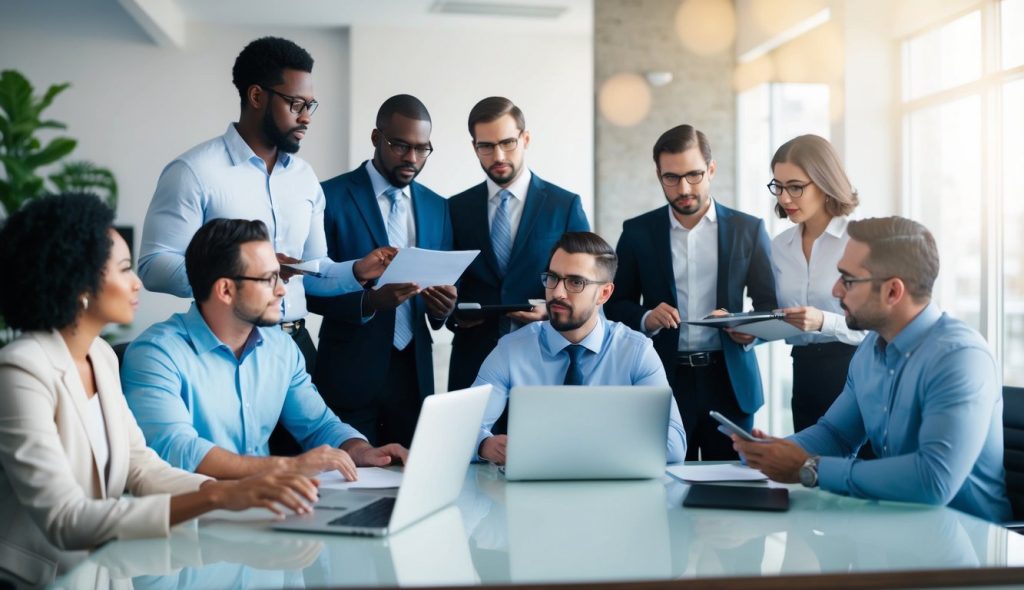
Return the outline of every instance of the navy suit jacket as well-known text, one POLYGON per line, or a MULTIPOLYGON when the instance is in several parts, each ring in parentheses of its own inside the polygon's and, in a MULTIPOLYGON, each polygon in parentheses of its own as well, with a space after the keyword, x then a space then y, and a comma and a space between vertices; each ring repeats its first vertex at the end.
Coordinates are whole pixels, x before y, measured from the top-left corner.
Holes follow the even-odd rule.
MULTIPOLYGON (((362 314, 362 290, 333 297, 307 296, 309 311, 323 315, 314 381, 329 405, 336 410, 353 410, 375 403, 383 393, 393 344, 395 310, 379 311, 364 324, 362 314)), ((364 163, 354 170, 321 183, 326 199, 324 220, 329 258, 333 260, 351 260, 363 257, 375 248, 388 245, 387 230, 364 163)), ((417 247, 438 250, 451 250, 452 234, 446 199, 414 181, 409 187, 412 198, 417 247)), ((421 297, 412 298, 415 354, 420 396, 433 394, 432 338, 427 323, 426 306, 421 297)), ((444 321, 429 319, 434 328, 439 328, 444 321)))
MULTIPOLYGON (((517 231, 505 276, 500 275, 490 236, 487 183, 483 182, 451 198, 449 202, 455 250, 481 250, 479 254, 459 281, 459 301, 486 304, 511 304, 526 303, 528 299, 543 299, 544 292, 539 275, 546 270, 551 250, 563 233, 571 231, 589 231, 589 225, 579 195, 567 191, 532 174, 522 216, 517 231)), ((489 318, 481 325, 471 328, 459 328, 449 319, 454 335, 449 377, 449 389, 460 389, 470 386, 477 376, 480 365, 496 344, 500 335, 508 332, 509 320, 503 316, 489 318)))
MULTIPOLYGON (((617 246, 618 264, 614 293, 604 307, 607 318, 625 323, 631 328, 642 331, 641 321, 645 313, 664 301, 678 309, 676 288, 671 253, 669 212, 667 205, 626 221, 617 246)), ((762 219, 732 209, 715 202, 717 217, 719 254, 718 259, 716 306, 734 312, 743 311, 743 294, 746 287, 756 310, 769 310, 777 308, 775 285, 770 259, 770 242, 762 219)), ((728 373, 740 408, 746 413, 753 414, 764 402, 763 390, 755 353, 734 342, 725 332, 721 331, 720 336, 728 373)), ((679 329, 662 329, 653 339, 653 343, 666 369, 670 382, 674 382, 679 329)))

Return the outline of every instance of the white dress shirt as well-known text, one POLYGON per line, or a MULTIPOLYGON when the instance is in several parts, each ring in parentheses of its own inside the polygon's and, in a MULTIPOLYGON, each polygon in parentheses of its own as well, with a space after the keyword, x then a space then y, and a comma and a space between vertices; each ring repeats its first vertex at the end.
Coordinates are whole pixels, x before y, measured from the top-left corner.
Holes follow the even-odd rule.
POLYGON ((864 339, 866 332, 851 330, 846 325, 845 316, 838 299, 832 296, 832 289, 839 276, 837 265, 849 239, 846 229, 849 220, 845 216, 833 218, 825 230, 813 243, 809 262, 805 256, 802 247, 802 223, 784 231, 773 239, 771 257, 776 282, 777 302, 780 308, 803 306, 812 306, 821 310, 825 314, 821 332, 808 332, 786 339, 790 345, 805 345, 815 343, 841 342, 856 346, 864 339))
MULTIPOLYGON (((527 168, 506 188, 511 194, 507 207, 509 216, 512 243, 514 244, 525 204, 532 176, 531 171, 527 168)), ((501 200, 499 192, 503 189, 488 177, 486 181, 488 192, 488 215, 489 227, 493 222, 494 217, 501 200)))
MULTIPOLYGON (((667 208, 670 221, 670 239, 678 308, 682 320, 702 318, 717 308, 718 242, 717 214, 714 201, 709 199, 708 210, 692 230, 688 230, 675 218, 672 207, 667 208)), ((718 329, 680 324, 678 351, 705 351, 718 350, 722 348, 718 329)))
POLYGON ((85 423, 87 434, 90 440, 99 470, 103 477, 107 477, 108 473, 107 469, 110 453, 105 421, 98 394, 94 394, 87 402, 86 407, 85 423))
MULTIPOLYGON (((371 181, 372 187, 380 209, 385 228, 387 227, 390 215, 391 203, 390 197, 385 193, 394 187, 374 166, 372 160, 368 160, 365 165, 371 181)), ((401 194, 406 203, 407 247, 416 247, 416 233, 414 207, 409 186, 400 189, 401 194)))

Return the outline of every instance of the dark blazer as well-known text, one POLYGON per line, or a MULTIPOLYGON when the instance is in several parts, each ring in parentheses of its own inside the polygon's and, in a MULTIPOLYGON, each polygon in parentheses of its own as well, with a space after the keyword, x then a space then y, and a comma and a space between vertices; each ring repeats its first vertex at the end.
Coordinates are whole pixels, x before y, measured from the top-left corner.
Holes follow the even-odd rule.
MULTIPOLYGON (((678 309, 671 253, 669 212, 667 205, 626 221, 617 246, 618 264, 614 293, 604 307, 607 318, 625 323, 633 329, 641 330, 642 315, 664 301, 678 309)), ((715 202, 718 230, 718 262, 716 306, 734 312, 743 311, 743 294, 746 287, 756 310, 769 310, 777 308, 775 284, 770 261, 770 242, 762 219, 732 209, 715 202)), ((722 331, 720 335, 728 371, 740 408, 751 415, 763 404, 763 390, 754 350, 746 350, 722 331)), ((674 381, 679 329, 662 329, 652 340, 663 363, 670 382, 674 381)))
MULTIPOLYGON (((545 181, 533 173, 505 276, 499 276, 497 261, 492 247, 488 217, 488 190, 486 181, 450 198, 449 202, 455 250, 479 249, 481 253, 462 276, 459 285, 459 301, 486 304, 514 304, 545 297, 539 275, 546 270, 551 250, 563 233, 570 231, 589 231, 589 225, 579 196, 545 181)), ((461 389, 472 384, 483 361, 496 344, 500 335, 508 331, 509 319, 502 317, 489 319, 479 326, 467 329, 457 327, 449 320, 454 336, 449 375, 449 389, 461 389)))
MULTIPOLYGON (((389 368, 394 331, 395 310, 379 311, 366 323, 362 322, 362 290, 333 297, 307 296, 308 310, 323 315, 314 381, 329 406, 337 410, 352 410, 373 404, 380 398, 389 368)), ((324 223, 329 257, 333 260, 352 260, 361 258, 375 248, 388 245, 387 230, 364 163, 356 169, 322 183, 326 200, 324 223)), ((410 186, 416 230, 416 247, 437 250, 452 250, 452 231, 446 199, 414 181, 410 186)), ((426 322, 426 306, 420 296, 412 298, 416 366, 420 393, 423 397, 433 393, 432 338, 426 322)), ((433 328, 439 328, 444 321, 430 319, 433 328)))

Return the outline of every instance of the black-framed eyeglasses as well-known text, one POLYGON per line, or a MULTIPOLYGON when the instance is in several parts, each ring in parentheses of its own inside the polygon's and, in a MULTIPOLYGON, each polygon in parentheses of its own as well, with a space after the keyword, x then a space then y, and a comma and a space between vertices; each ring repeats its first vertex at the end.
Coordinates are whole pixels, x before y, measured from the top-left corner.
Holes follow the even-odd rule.
POLYGON ((853 285, 857 283, 879 281, 887 281, 894 277, 871 277, 873 276, 865 277, 849 277, 841 274, 837 280, 843 285, 844 290, 850 290, 853 285))
POLYGON ((301 97, 284 94, 269 87, 260 85, 261 88, 270 93, 278 96, 289 103, 290 112, 294 114, 300 114, 305 109, 311 117, 320 104, 314 99, 307 101, 301 97))
POLYGON ((280 280, 280 276, 279 272, 273 272, 270 276, 264 277, 254 277, 241 275, 232 277, 231 278, 236 281, 250 281, 263 283, 267 284, 271 290, 275 290, 280 280))
POLYGON ((774 180, 767 184, 768 191, 774 196, 777 197, 781 196, 784 190, 788 193, 791 198, 796 199, 801 197, 805 188, 813 183, 813 181, 809 181, 801 185, 793 184, 784 185, 774 180))
POLYGON ((609 281, 598 281, 574 275, 563 277, 551 272, 545 272, 540 274, 541 281, 544 287, 549 290, 555 289, 560 282, 564 282, 566 291, 572 293, 582 293, 590 284, 604 284, 609 281))
POLYGON ((506 153, 516 150, 518 146, 519 138, 523 135, 521 130, 517 136, 513 138, 508 138, 501 140, 496 143, 486 142, 477 142, 473 145, 477 153, 482 156, 489 156, 494 154, 496 146, 506 153))
POLYGON ((393 140, 389 138, 382 132, 380 132, 382 137, 394 154, 400 157, 405 156, 412 149, 418 158, 427 158, 434 150, 431 144, 419 145, 414 146, 399 140, 393 140))
POLYGON ((691 185, 696 185, 701 183, 707 171, 705 169, 700 171, 693 171, 682 175, 671 173, 664 173, 660 175, 660 180, 663 185, 667 187, 672 187, 680 185, 681 180, 685 178, 686 182, 691 185))

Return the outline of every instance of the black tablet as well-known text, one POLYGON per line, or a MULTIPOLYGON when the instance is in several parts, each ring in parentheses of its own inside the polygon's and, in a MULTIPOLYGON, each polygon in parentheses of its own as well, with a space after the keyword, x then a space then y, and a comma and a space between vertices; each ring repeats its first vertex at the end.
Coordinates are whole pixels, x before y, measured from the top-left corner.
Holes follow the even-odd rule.
POLYGON ((524 311, 531 311, 535 306, 529 303, 515 304, 504 304, 484 305, 477 303, 467 303, 459 302, 456 307, 456 313, 459 317, 468 318, 476 318, 488 316, 501 315, 509 312, 524 311))
POLYGON ((683 502, 683 507, 717 508, 747 510, 778 511, 787 511, 789 507, 789 489, 780 488, 699 484, 693 484, 683 502))

